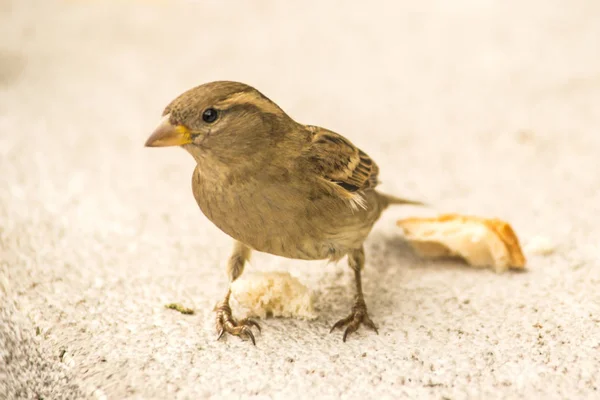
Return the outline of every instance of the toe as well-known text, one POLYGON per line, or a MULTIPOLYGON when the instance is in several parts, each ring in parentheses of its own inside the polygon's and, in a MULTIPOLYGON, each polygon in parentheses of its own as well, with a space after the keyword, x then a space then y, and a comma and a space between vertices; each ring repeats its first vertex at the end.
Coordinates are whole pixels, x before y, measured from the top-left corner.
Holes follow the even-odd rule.
POLYGON ((347 337, 358 330, 359 324, 354 321, 353 322, 349 324, 344 333, 343 338, 343 342, 346 342, 347 337))
POLYGON ((363 324, 374 331, 378 334, 378 330, 376 326, 373 321, 372 321, 368 315, 365 315, 363 318, 363 324))
POLYGON ((347 317, 342 319, 341 319, 334 324, 330 330, 330 333, 332 333, 335 329, 340 328, 346 325, 353 319, 353 315, 352 314, 347 317))

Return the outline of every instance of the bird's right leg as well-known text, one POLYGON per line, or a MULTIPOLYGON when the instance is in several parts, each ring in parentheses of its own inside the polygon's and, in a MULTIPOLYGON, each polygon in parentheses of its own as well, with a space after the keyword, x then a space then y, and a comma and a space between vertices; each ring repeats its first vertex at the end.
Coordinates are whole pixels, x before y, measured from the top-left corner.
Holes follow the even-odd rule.
MULTIPOLYGON (((256 327, 261 331, 258 323, 250 319, 244 319, 237 322, 232 316, 232 311, 229 304, 231 292, 231 287, 229 286, 228 290, 223 300, 215 306, 216 318, 216 327, 218 334, 218 340, 226 333, 237 336, 249 338, 255 346, 255 339, 251 329, 252 325, 256 327)), ((230 285, 242 274, 246 262, 250 257, 251 249, 243 243, 236 241, 231 255, 228 262, 227 271, 230 285)))
POLYGON ((335 323, 331 329, 330 333, 334 331, 337 328, 346 327, 343 337, 343 341, 346 342, 347 336, 352 333, 358 330, 359 326, 363 324, 378 333, 378 330, 368 314, 363 292, 362 285, 361 273, 365 263, 365 257, 364 248, 362 247, 354 250, 348 254, 348 262, 355 274, 355 281, 357 293, 352 311, 347 317, 342 319, 335 323))

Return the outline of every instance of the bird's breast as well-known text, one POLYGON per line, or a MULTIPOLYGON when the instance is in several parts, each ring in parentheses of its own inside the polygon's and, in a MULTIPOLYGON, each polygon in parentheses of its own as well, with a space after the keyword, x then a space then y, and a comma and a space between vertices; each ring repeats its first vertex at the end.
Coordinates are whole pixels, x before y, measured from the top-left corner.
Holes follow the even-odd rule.
POLYGON ((378 216, 371 217, 367 214, 362 214, 343 204, 339 204, 337 199, 320 197, 306 191, 302 185, 284 184, 269 182, 258 184, 254 181, 222 181, 218 183, 204 177, 196 171, 193 180, 194 197, 205 216, 226 234, 256 250, 284 257, 309 260, 326 259, 339 259, 352 249, 361 245, 378 216))

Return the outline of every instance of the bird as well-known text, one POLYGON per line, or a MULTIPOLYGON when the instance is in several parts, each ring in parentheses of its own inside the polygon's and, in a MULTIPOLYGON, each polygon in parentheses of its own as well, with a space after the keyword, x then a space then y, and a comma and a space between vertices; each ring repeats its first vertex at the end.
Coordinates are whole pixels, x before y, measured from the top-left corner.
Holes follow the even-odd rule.
POLYGON ((354 273, 356 295, 349 315, 334 323, 329 333, 344 327, 343 342, 363 324, 378 334, 378 328, 369 316, 362 288, 362 272, 365 262, 364 242, 383 211, 390 205, 424 205, 420 202, 384 194, 374 188, 378 185, 379 167, 368 155, 343 136, 325 128, 296 122, 274 102, 252 86, 235 81, 214 81, 197 86, 179 95, 165 107, 161 121, 144 145, 148 147, 180 146, 197 161, 192 176, 192 191, 200 210, 218 228, 233 239, 233 249, 227 262, 228 288, 224 297, 215 307, 215 324, 218 340, 226 333, 256 342, 252 328, 262 329, 253 319, 235 319, 230 306, 231 284, 242 275, 245 265, 253 251, 299 260, 327 260, 336 262, 347 256, 348 265, 354 273))

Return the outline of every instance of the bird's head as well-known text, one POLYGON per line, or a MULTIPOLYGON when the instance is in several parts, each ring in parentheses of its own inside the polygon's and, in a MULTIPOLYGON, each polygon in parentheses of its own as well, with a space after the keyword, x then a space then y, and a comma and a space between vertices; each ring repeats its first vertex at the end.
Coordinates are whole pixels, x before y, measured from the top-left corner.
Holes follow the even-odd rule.
POLYGON ((145 143, 148 147, 182 146, 198 160, 207 157, 228 163, 251 157, 258 151, 276 143, 289 127, 295 124, 278 106, 255 89, 242 83, 226 81, 218 81, 205 84, 186 91, 175 99, 164 109, 162 121, 145 143))

